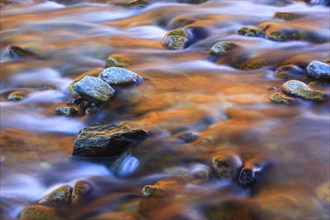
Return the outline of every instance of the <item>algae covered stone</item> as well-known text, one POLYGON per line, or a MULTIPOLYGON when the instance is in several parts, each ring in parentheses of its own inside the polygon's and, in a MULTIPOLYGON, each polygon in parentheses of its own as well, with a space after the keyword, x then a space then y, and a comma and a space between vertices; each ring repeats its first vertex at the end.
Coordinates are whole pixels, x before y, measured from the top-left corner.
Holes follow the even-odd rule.
POLYGON ((38 204, 43 205, 56 207, 63 206, 70 204, 71 200, 71 196, 72 190, 71 186, 65 185, 54 190, 45 196, 40 200, 39 200, 38 204))
POLYGON ((111 86, 120 86, 132 84, 137 83, 143 81, 143 78, 137 74, 131 71, 124 68, 116 67, 110 67, 106 69, 99 75, 99 79, 100 78, 111 86))
POLYGON ((106 61, 106 67, 120 67, 122 68, 130 65, 129 61, 126 60, 122 58, 117 56, 112 55, 108 57, 106 61))
POLYGON ((58 214, 54 208, 41 205, 32 205, 34 206, 29 206, 24 208, 21 212, 18 219, 21 220, 63 220, 66 218, 63 218, 58 214))
POLYGON ((288 12, 277 12, 274 14, 274 18, 279 19, 288 20, 286 21, 291 20, 292 20, 298 17, 298 15, 294 13, 288 12))
POLYGON ((75 141, 74 146, 73 155, 81 156, 86 157, 99 157, 118 156, 130 147, 135 144, 141 141, 148 135, 147 131, 139 129, 132 129, 126 126, 108 125, 102 125, 98 126, 93 126, 84 128, 79 132, 75 141))
POLYGON ((307 66, 307 75, 314 78, 322 80, 330 80, 330 65, 326 63, 320 61, 314 60, 307 66))
POLYGON ((250 37, 264 37, 265 35, 265 33, 263 29, 261 28, 246 27, 242 27, 242 28, 238 30, 238 32, 241 36, 242 35, 250 37))
POLYGON ((110 100, 115 94, 115 90, 108 84, 99 78, 89 76, 85 76, 79 81, 73 85, 73 87, 78 94, 82 97, 88 101, 95 103, 104 103, 110 100))
POLYGON ((237 47, 237 45, 233 43, 226 41, 222 41, 215 44, 209 49, 209 53, 213 55, 222 56, 229 54, 231 51, 237 47))
POLYGON ((307 85, 304 83, 300 81, 296 80, 291 80, 282 84, 282 90, 287 93, 292 95, 300 97, 308 100, 321 101, 325 99, 325 95, 321 92, 313 90, 307 85))
POLYGON ((85 181, 79 181, 74 184, 74 185, 71 198, 71 203, 72 205, 76 205, 84 201, 90 192, 91 192, 92 188, 91 184, 85 181))
POLYGON ((72 107, 57 107, 59 108, 55 108, 57 109, 55 110, 58 115, 73 116, 77 114, 78 113, 76 109, 72 107))
POLYGON ((169 49, 177 50, 186 48, 187 47, 188 47, 192 40, 192 35, 189 30, 185 29, 174 29, 176 30, 169 31, 164 37, 162 41, 163 46, 169 49))
POLYGON ((275 93, 273 94, 268 98, 273 102, 276 103, 281 103, 289 105, 294 104, 297 102, 292 98, 286 96, 280 93, 275 93))
POLYGON ((235 178, 238 174, 239 170, 242 166, 243 164, 241 160, 238 156, 234 155, 232 155, 220 154, 215 156, 211 159, 211 163, 210 166, 215 176, 222 179, 231 179, 235 178))

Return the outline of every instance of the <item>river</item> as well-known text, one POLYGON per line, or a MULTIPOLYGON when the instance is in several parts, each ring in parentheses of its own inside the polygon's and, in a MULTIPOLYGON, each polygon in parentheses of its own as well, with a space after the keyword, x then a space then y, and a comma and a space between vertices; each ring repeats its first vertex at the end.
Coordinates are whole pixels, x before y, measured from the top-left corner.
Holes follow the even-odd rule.
POLYGON ((1 55, 1 116, 1 219, 16 219, 24 207, 34 204, 52 190, 64 184, 72 185, 79 180, 89 181, 93 189, 89 200, 82 205, 65 207, 54 210, 66 219, 167 219, 176 220, 228 219, 232 220, 315 219, 330 219, 330 110, 329 106, 330 84, 306 76, 306 67, 313 60, 329 62, 330 54, 330 44, 329 7, 321 5, 310 5, 302 1, 276 0, 225 1, 211 0, 198 4, 192 4, 166 0, 153 1, 149 4, 127 7, 110 0, 60 1, 20 0, 1 6, 1 55), (145 79, 138 85, 121 88, 114 99, 90 114, 72 117, 57 115, 55 109, 69 101, 68 87, 74 78, 89 71, 101 72, 105 67, 105 62, 110 55, 126 60, 129 64, 126 68, 137 73, 145 79), (105 124, 129 125, 150 131, 150 136, 117 158, 105 158, 101 160, 78 159, 71 156, 75 137, 82 127, 105 124), (213 157, 219 154, 234 154, 246 161, 256 161, 267 164, 262 169, 261 177, 253 186, 245 187, 234 181, 219 179, 212 174, 207 180, 174 182, 162 196, 147 198, 141 196, 142 186, 155 184, 159 180, 168 180, 181 173, 193 173, 196 169, 208 167, 213 157), (322 92, 328 97, 320 103, 295 97, 295 106, 271 102, 269 98, 273 93, 281 92, 281 84, 292 79, 302 81, 314 89, 322 92), (284 41, 275 41, 262 37, 250 37, 237 34, 243 26, 261 27, 267 30, 297 30, 311 36, 284 41), (168 31, 183 27, 193 28, 197 40, 183 50, 168 50, 162 44, 162 39, 168 31), (209 54, 208 49, 219 41, 231 41, 239 48, 227 56, 217 57, 209 54), (33 52, 38 57, 26 58, 10 55, 10 46, 17 46, 33 52), (23 91, 26 97, 19 101, 10 101, 7 97, 12 91, 23 91), (296 16, 292 19, 274 18, 275 12, 290 12, 296 16), (186 141, 182 137, 193 132, 197 134, 196 140, 186 141))

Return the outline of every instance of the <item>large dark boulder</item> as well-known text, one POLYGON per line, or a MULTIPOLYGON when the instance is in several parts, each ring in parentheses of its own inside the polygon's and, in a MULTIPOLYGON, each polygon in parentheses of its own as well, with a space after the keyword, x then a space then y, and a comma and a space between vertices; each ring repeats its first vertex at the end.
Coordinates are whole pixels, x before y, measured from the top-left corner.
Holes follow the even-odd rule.
POLYGON ((130 147, 135 144, 144 139, 148 135, 147 131, 139 129, 131 129, 125 126, 109 125, 103 125, 99 126, 95 126, 83 128, 78 134, 74 144, 73 156, 74 155, 86 157, 101 157, 118 156, 130 147))

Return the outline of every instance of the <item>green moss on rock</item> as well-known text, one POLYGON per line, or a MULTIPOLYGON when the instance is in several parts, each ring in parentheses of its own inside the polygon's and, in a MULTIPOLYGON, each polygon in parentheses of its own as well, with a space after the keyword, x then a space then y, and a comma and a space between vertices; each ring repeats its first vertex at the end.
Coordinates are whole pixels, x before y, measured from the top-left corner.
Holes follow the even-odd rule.
POLYGON ((183 49, 189 46, 190 42, 191 44, 192 37, 190 33, 187 29, 174 29, 176 30, 169 31, 164 37, 162 41, 163 46, 169 49, 178 50, 183 49))
POLYGON ((40 200, 39 200, 38 204, 43 205, 56 207, 69 205, 71 201, 71 197, 72 189, 71 187, 67 185, 64 185, 54 190, 45 196, 40 200))
POLYGON ((233 43, 227 41, 223 41, 215 44, 209 49, 209 53, 213 55, 220 56, 224 56, 228 54, 237 47, 237 45, 233 43))
POLYGON ((297 96, 308 100, 321 101, 323 101, 325 98, 325 94, 321 93, 323 92, 313 90, 309 88, 306 84, 300 81, 296 80, 291 80, 282 84, 282 90, 287 93, 291 95, 297 96))

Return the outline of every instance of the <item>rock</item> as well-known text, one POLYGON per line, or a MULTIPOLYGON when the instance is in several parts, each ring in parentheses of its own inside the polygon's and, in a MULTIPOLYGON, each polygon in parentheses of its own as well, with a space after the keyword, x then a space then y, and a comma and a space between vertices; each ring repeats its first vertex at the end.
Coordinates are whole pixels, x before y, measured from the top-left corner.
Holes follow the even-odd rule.
POLYGON ((209 167, 203 164, 194 164, 196 165, 192 166, 191 170, 191 174, 197 179, 204 180, 209 180, 211 176, 211 172, 212 173, 209 167))
POLYGON ((158 186, 151 185, 147 185, 143 187, 141 193, 142 191, 142 196, 145 197, 156 196, 163 195, 164 194, 164 190, 158 186))
POLYGON ((55 108, 57 109, 55 110, 57 114, 62 115, 69 116, 73 116, 77 114, 78 113, 76 109, 72 107, 57 107, 59 108, 55 108))
POLYGON ((296 96, 309 100, 319 101, 323 101, 325 99, 325 95, 321 92, 313 90, 312 90, 304 83, 300 81, 296 80, 291 80, 282 84, 282 90, 287 93, 292 95, 296 96))
POLYGON ((177 139, 181 140, 186 143, 190 143, 193 142, 199 138, 200 134, 194 131, 185 131, 178 133, 176 136, 177 139))
POLYGON ((181 186, 181 185, 177 180, 173 179, 165 179, 159 181, 153 185, 147 185, 142 188, 142 196, 144 197, 161 196, 165 194, 167 192, 175 191, 179 189, 181 186))
POLYGON ((24 99, 26 94, 26 93, 19 91, 14 91, 16 92, 12 92, 9 94, 7 99, 10 101, 20 101, 24 99))
POLYGON ((92 70, 88 72, 82 74, 75 78, 70 84, 68 88, 68 92, 72 95, 77 95, 77 93, 74 88, 75 87, 73 87, 75 83, 76 83, 86 76, 97 77, 98 77, 98 75, 103 71, 99 69, 94 69, 96 70, 92 70))
POLYGON ((99 78, 89 76, 85 76, 79 81, 73 85, 73 87, 78 94, 88 101, 94 103, 104 103, 110 100, 115 94, 115 90, 109 85, 105 82, 99 78))
POLYGON ((272 102, 277 103, 281 103, 289 105, 296 104, 296 101, 292 98, 286 96, 280 93, 276 93, 272 94, 269 98, 272 102))
POLYGON ((150 0, 111 0, 109 1, 106 2, 114 5, 119 6, 126 8, 143 8, 150 4, 150 0))
POLYGON ((89 183, 85 181, 79 181, 74 184, 74 185, 71 197, 71 204, 73 205, 77 205, 84 201, 85 200, 87 196, 90 192, 92 188, 90 184, 91 183, 89 183))
POLYGON ((237 47, 237 45, 233 43, 225 41, 223 41, 215 44, 210 48, 209 53, 213 55, 222 56, 229 54, 231 51, 237 47))
POLYGON ((298 15, 294 13, 288 12, 277 12, 274 14, 274 18, 278 19, 287 20, 287 21, 292 20, 298 17, 298 15))
POLYGON ((130 65, 130 63, 124 59, 120 57, 113 55, 112 55, 108 57, 106 61, 106 67, 119 67, 123 68, 130 65))
POLYGON ((102 125, 100 126, 95 126, 83 128, 78 134, 76 139, 74 145, 73 155, 88 157, 97 157, 118 156, 130 147, 135 144, 144 139, 148 134, 146 131, 138 129, 131 129, 125 126, 109 125, 102 125))
POLYGON ((256 182, 256 181, 264 171, 268 164, 265 160, 258 157, 253 157, 255 158, 250 158, 250 159, 244 162, 244 165, 240 172, 239 177, 239 183, 244 186, 248 186, 251 185, 256 182))
POLYGON ((192 40, 192 35, 190 31, 186 29, 182 28, 183 29, 177 29, 167 32, 162 41, 163 46, 169 49, 177 50, 186 48, 187 47, 191 44, 192 40))
POLYGON ((238 33, 241 35, 252 37, 264 37, 265 35, 265 33, 263 29, 261 28, 246 27, 242 27, 242 28, 238 30, 238 33))
POLYGON ((120 86, 127 85, 135 83, 139 83, 139 82, 143 81, 143 78, 137 74, 133 72, 123 68, 117 67, 108 67, 110 68, 106 68, 99 76, 99 78, 100 78, 111 86, 120 86))
POLYGON ((267 34, 267 38, 273 41, 281 42, 297 40, 302 40, 311 42, 316 43, 322 43, 327 41, 326 37, 319 34, 319 33, 307 30, 289 29, 281 29, 279 30, 274 30, 276 31, 270 30, 267 34))
POLYGON ((38 204, 43 205, 49 206, 56 207, 62 206, 69 205, 71 201, 71 197, 72 189, 71 187, 67 185, 64 185, 54 190, 45 196, 40 200, 39 199, 38 204))
POLYGON ((64 220, 64 218, 63 218, 58 214, 57 213, 55 209, 50 207, 38 205, 32 205, 34 206, 30 206, 26 207, 22 210, 18 219, 21 220, 64 220))
POLYGON ((218 154, 220 155, 217 155, 212 158, 210 166, 212 170, 214 175, 218 178, 225 179, 233 179, 238 175, 239 171, 243 164, 241 160, 238 156, 234 155, 222 154, 218 154))
POLYGON ((307 66, 307 75, 314 78, 322 80, 330 80, 330 65, 326 63, 320 61, 314 60, 307 66))
POLYGON ((35 58, 39 56, 33 52, 30 51, 17 46, 10 46, 8 50, 9 50, 9 55, 12 59, 29 58, 35 58))

